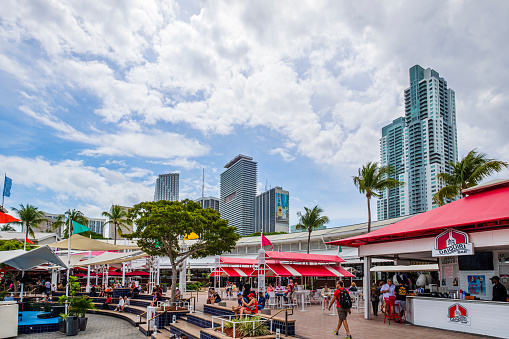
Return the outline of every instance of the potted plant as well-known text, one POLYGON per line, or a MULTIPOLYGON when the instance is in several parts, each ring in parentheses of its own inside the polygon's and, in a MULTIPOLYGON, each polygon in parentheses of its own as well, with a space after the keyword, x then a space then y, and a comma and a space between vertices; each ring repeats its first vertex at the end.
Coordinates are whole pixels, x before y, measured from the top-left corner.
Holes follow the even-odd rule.
POLYGON ((86 314, 87 310, 95 310, 96 308, 93 302, 90 298, 84 296, 80 296, 82 297, 73 298, 71 302, 71 311, 78 316, 79 326, 80 331, 86 331, 87 321, 86 314))
POLYGON ((76 292, 80 289, 80 285, 75 276, 70 276, 69 282, 70 298, 64 295, 58 298, 60 304, 68 303, 68 307, 67 314, 65 314, 65 318, 62 317, 65 324, 64 326, 66 335, 76 335, 78 330, 84 331, 86 329, 87 319, 85 316, 88 309, 96 309, 91 299, 84 296, 76 297, 76 292))

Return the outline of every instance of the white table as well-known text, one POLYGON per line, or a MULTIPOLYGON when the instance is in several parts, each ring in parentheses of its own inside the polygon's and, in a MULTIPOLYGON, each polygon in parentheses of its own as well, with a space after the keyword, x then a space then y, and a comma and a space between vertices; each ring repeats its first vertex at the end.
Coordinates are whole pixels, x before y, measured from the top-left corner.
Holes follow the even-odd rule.
POLYGON ((304 290, 296 290, 298 291, 294 291, 293 293, 298 295, 299 293, 301 296, 302 309, 298 311, 302 312, 306 312, 308 310, 305 310, 304 303, 305 292, 307 291, 304 290))

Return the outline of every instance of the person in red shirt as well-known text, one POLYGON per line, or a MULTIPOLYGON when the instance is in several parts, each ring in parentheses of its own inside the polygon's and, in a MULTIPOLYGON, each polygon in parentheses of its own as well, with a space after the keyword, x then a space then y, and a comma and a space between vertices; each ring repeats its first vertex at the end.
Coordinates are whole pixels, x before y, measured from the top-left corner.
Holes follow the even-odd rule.
POLYGON ((109 295, 104 303, 103 302, 102 309, 104 309, 108 310, 109 309, 109 305, 112 303, 112 299, 109 295))
POLYGON ((347 335, 345 338, 352 339, 349 329, 347 319, 347 315, 351 313, 351 309, 345 309, 341 308, 340 303, 340 295, 341 291, 345 290, 343 281, 339 280, 336 285, 336 289, 333 296, 332 300, 331 300, 328 308, 329 310, 336 300, 336 304, 339 318, 337 326, 333 331, 335 335, 338 335, 340 329, 342 325, 344 325, 347 335))

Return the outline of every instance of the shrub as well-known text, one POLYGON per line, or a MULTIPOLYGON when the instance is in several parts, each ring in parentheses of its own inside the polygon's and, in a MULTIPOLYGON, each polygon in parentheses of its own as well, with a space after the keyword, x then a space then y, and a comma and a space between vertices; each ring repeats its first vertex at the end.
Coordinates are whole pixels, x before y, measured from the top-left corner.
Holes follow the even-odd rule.
POLYGON ((257 327, 261 322, 265 320, 264 318, 257 316, 256 317, 236 318, 230 320, 232 321, 224 323, 224 327, 231 329, 233 328, 233 323, 237 323, 235 324, 236 330, 240 335, 248 337, 257 336, 262 336, 270 334, 269 329, 265 326, 261 326, 256 329, 253 336, 253 329, 257 327))

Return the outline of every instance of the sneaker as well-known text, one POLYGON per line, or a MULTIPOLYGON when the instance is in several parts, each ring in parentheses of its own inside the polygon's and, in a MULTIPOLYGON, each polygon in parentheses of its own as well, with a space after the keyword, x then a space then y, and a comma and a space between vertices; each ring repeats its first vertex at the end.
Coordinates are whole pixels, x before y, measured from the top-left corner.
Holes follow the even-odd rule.
POLYGON ((352 336, 350 335, 348 335, 344 338, 347 339, 352 339, 352 336))
POLYGON ((336 335, 338 335, 338 331, 335 330, 337 329, 333 329, 333 333, 336 335))

